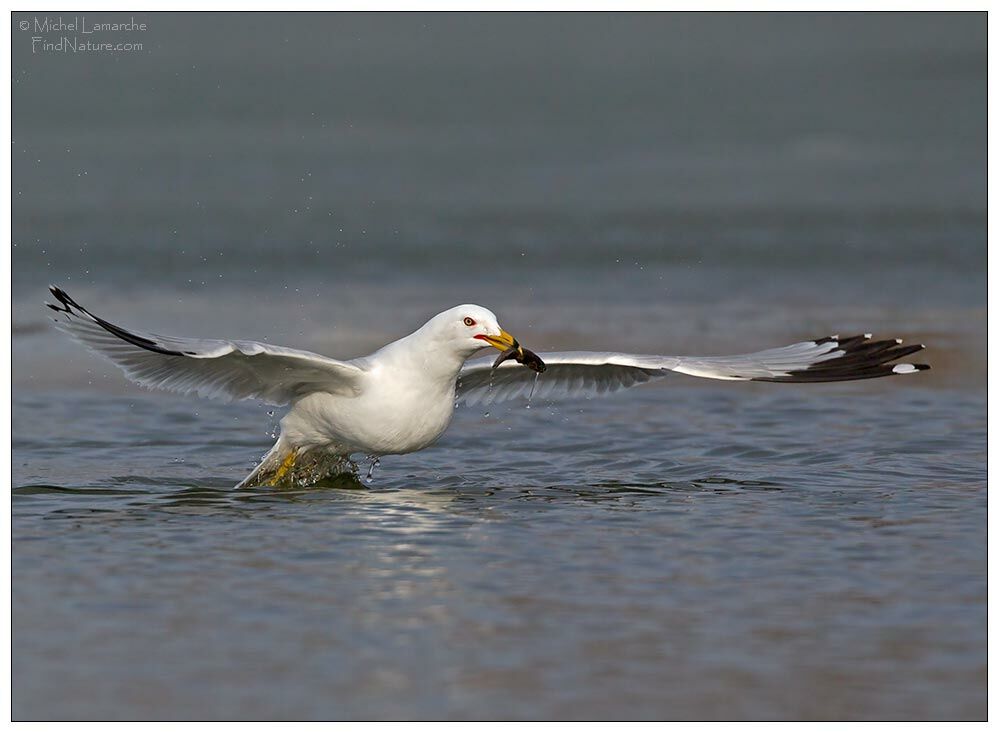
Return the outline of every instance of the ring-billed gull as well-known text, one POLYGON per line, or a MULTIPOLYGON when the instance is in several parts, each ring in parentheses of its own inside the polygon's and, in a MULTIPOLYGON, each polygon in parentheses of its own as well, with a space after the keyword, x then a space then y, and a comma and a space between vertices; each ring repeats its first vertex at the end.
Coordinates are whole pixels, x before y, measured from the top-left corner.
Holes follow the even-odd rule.
POLYGON ((280 435, 272 448, 240 486, 297 485, 316 481, 324 468, 360 452, 372 458, 414 452, 430 446, 449 426, 456 404, 490 404, 531 396, 547 400, 603 395, 660 378, 671 372, 730 381, 821 382, 863 379, 913 373, 930 367, 897 361, 924 348, 922 344, 903 345, 900 339, 873 341, 870 334, 844 338, 833 336, 743 355, 704 357, 643 355, 614 352, 561 352, 540 354, 546 368, 542 375, 508 360, 496 366, 488 359, 466 361, 485 347, 522 352, 517 341, 501 327, 492 311, 478 305, 461 305, 434 316, 423 327, 365 357, 342 361, 303 351, 251 341, 209 340, 166 337, 127 330, 91 313, 59 288, 51 287, 59 327, 90 348, 112 360, 131 379, 143 386, 227 400, 248 399, 292 407, 280 422, 280 435))

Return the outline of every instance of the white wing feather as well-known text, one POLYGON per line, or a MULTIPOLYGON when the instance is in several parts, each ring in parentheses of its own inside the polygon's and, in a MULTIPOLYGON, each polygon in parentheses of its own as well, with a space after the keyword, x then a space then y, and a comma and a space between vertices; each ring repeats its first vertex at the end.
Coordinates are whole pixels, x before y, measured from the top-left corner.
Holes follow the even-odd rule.
POLYGON ((545 373, 538 374, 512 361, 506 361, 494 370, 490 358, 467 363, 459 375, 457 397, 459 402, 467 405, 490 404, 528 397, 537 400, 551 400, 604 395, 666 376, 671 371, 704 378, 739 381, 806 382, 844 381, 910 373, 928 369, 926 364, 894 364, 888 363, 924 348, 921 344, 901 346, 901 340, 870 341, 871 334, 843 339, 835 336, 742 355, 706 357, 642 355, 613 352, 561 352, 539 354, 546 365, 545 373))
POLYGON ((340 361, 312 353, 257 342, 178 338, 128 331, 92 314, 58 288, 50 288, 60 305, 48 305, 58 313, 57 326, 92 350, 106 357, 122 369, 129 378, 143 386, 228 401, 251 398, 275 405, 285 404, 302 395, 317 391, 345 394, 355 394, 364 370, 353 363, 340 361))

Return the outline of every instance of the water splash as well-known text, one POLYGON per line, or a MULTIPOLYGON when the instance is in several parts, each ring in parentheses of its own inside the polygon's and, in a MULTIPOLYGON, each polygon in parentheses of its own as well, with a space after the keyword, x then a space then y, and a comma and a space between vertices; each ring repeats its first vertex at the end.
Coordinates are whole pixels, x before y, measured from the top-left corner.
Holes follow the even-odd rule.
POLYGON ((350 483, 351 479, 356 483, 360 481, 357 465, 346 456, 319 449, 314 449, 301 454, 296 460, 294 468, 274 483, 274 471, 265 472, 254 482, 245 488, 262 486, 270 489, 305 488, 338 481, 343 479, 350 483))
POLYGON ((371 483, 373 480, 373 476, 375 469, 380 463, 380 459, 375 456, 369 456, 370 462, 369 468, 365 480, 366 482, 371 483))

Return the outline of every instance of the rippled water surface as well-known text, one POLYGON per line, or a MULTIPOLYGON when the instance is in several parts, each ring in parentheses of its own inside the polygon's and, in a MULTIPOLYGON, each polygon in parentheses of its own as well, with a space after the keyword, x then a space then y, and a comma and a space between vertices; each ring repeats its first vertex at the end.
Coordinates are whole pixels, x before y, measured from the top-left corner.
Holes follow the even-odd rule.
POLYGON ((147 14, 144 55, 33 55, 24 34, 13 37, 13 714, 15 719, 370 718, 986 718, 986 45, 984 16, 569 17, 197 16, 147 14), (925 342, 929 373, 833 386, 725 383, 677 376, 599 401, 462 410, 438 445, 418 454, 385 458, 371 480, 300 491, 232 490, 269 445, 280 413, 255 403, 224 405, 142 391, 51 328, 42 304, 50 281, 122 325, 168 334, 257 339, 345 358, 369 352, 457 302, 483 303, 531 350, 603 349, 672 354, 739 353, 842 332, 925 342))
POLYGON ((983 710, 985 657, 985 405, 966 395, 892 386, 879 390, 684 389, 679 384, 571 409, 464 413, 438 449, 383 461, 372 486, 278 492, 230 489, 265 443, 263 409, 198 408, 150 398, 18 400, 14 503, 15 657, 24 667, 13 683, 17 698, 55 716, 202 716, 357 717, 822 716, 975 716, 983 710), (945 701, 926 693, 946 688, 945 701))

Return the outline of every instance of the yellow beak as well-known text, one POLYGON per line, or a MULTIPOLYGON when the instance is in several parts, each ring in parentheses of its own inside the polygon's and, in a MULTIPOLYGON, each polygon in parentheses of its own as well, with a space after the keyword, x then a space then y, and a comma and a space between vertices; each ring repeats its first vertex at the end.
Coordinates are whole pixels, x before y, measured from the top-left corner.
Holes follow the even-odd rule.
POLYGON ((499 336, 484 335, 480 335, 476 337, 483 340, 498 350, 504 351, 510 348, 514 348, 520 351, 521 348, 517 340, 509 333, 501 329, 499 336))

